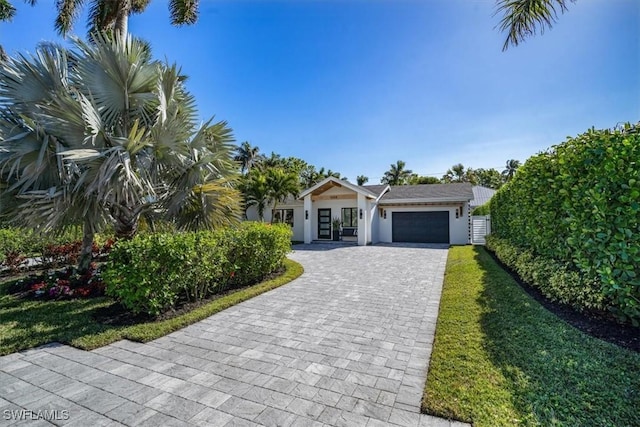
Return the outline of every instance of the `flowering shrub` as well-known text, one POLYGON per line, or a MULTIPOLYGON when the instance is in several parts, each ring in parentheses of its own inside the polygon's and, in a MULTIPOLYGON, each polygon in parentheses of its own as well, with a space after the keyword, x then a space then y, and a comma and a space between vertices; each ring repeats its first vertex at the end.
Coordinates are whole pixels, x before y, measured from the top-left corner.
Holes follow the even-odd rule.
POLYGON ((51 271, 43 275, 32 275, 22 280, 17 283, 18 289, 25 292, 25 296, 37 299, 60 299, 83 298, 100 296, 104 295, 104 285, 102 281, 101 275, 96 263, 91 263, 89 270, 82 274, 74 268, 67 268, 63 270, 55 271, 51 271))
MULTIPOLYGON (((24 267, 24 262, 30 257, 40 259, 43 266, 55 267, 73 264, 77 262, 81 246, 80 234, 71 230, 59 236, 55 237, 41 235, 27 229, 15 228, 1 228, 0 233, 0 265, 4 265, 13 273, 24 267)), ((93 259, 105 259, 114 243, 112 237, 105 240, 105 236, 96 236, 98 241, 93 245, 93 259)))

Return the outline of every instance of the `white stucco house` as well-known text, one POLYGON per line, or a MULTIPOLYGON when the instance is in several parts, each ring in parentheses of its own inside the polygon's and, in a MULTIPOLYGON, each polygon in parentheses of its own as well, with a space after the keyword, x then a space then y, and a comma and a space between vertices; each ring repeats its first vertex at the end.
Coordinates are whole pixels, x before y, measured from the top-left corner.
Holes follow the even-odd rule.
MULTIPOLYGON (((289 222, 293 230, 293 240, 308 243, 315 241, 332 240, 332 220, 339 217, 341 224, 341 239, 363 245, 382 242, 407 242, 465 244, 470 243, 470 228, 469 203, 474 197, 471 184, 464 183, 393 186, 385 185, 369 185, 359 186, 330 176, 314 186, 303 191, 297 199, 291 199, 277 205, 275 211, 270 208, 265 210, 265 221, 289 222)), ((259 220, 255 206, 247 210, 247 220, 259 220)))

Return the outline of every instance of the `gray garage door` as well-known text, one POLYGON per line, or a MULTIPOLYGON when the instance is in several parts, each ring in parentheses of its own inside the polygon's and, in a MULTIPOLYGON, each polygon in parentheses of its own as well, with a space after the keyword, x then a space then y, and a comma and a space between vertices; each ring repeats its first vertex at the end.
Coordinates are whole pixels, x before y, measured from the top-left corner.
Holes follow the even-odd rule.
POLYGON ((449 211, 436 211, 434 212, 392 212, 392 242, 398 242, 431 243, 449 243, 449 211))

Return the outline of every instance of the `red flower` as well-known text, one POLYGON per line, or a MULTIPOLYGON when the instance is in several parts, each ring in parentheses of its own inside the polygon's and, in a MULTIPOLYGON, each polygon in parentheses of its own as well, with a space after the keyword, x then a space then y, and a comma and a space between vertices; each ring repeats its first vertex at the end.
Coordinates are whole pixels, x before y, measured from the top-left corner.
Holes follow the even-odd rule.
POLYGON ((31 290, 38 291, 36 290, 40 290, 46 287, 46 284, 43 282, 38 282, 40 283, 36 283, 32 285, 31 286, 31 290))
POLYGON ((83 297, 88 297, 91 292, 89 289, 82 287, 76 289, 77 294, 83 297))

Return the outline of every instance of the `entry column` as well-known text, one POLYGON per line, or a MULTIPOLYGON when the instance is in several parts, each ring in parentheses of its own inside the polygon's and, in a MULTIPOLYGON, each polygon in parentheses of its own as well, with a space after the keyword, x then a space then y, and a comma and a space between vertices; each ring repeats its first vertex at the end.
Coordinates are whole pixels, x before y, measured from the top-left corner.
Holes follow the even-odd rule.
POLYGON ((312 211, 312 207, 311 194, 309 194, 304 197, 304 213, 303 211, 304 219, 304 243, 308 244, 312 242, 312 233, 311 222, 313 212, 312 211))

